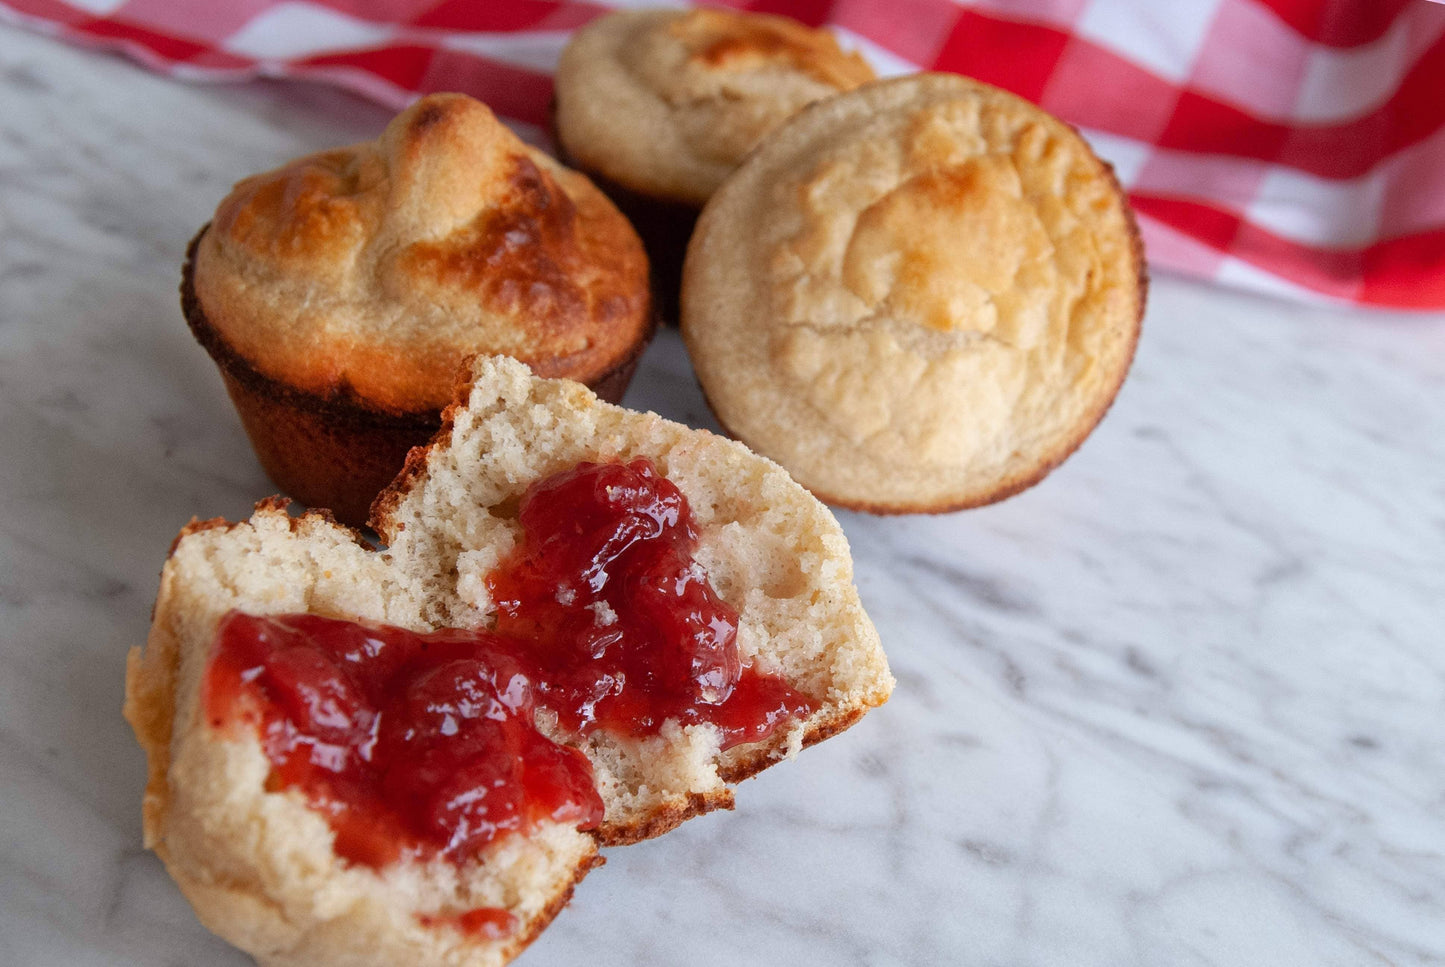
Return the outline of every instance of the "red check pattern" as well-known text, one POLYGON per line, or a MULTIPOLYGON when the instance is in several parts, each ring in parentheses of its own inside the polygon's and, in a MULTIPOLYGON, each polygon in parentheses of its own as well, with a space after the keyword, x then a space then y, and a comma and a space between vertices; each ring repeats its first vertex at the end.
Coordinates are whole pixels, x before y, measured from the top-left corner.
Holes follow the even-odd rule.
MULTIPOLYGON (((1188 4, 1124 0, 728 0, 731 7, 787 14, 814 25, 829 24, 888 74, 924 69, 956 71, 1014 91, 1078 126, 1117 171, 1139 214, 1152 266, 1286 296, 1415 309, 1445 309, 1445 4, 1416 0, 1193 0, 1188 4)), ((337 83, 398 108, 421 92, 466 90, 522 125, 544 126, 551 93, 550 72, 570 30, 621 3, 515 0, 0 0, 0 17, 55 33, 74 42, 121 51, 149 67, 185 78, 304 77, 337 83)))

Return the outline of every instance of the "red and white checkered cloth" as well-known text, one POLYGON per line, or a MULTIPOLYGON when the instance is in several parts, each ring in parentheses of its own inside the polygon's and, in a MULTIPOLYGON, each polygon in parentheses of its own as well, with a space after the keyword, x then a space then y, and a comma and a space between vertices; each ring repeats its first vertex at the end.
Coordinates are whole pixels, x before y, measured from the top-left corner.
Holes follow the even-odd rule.
MULTIPOLYGON (((787 14, 811 24, 830 24, 887 75, 924 68, 956 71, 1014 91, 1078 126, 1115 167, 1140 217, 1152 266, 1283 295, 1418 309, 1445 309, 1445 4, 1420 0, 732 0, 731 6, 787 14)), ((550 73, 570 30, 626 0, 596 3, 561 0, 0 0, 0 17, 47 30, 79 43, 121 50, 150 67, 184 78, 302 77, 332 81, 397 107, 420 93, 454 89, 474 94, 517 122, 542 126, 551 96, 550 73)))

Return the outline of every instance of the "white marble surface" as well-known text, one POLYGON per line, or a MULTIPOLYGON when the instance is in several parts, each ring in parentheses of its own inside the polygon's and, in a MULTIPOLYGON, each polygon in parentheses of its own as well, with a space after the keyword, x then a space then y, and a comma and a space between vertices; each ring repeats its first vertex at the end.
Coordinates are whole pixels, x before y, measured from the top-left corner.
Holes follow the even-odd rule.
MULTIPOLYGON (((857 558, 857 579, 900 680, 894 700, 852 731, 741 787, 737 812, 704 817, 653 843, 616 850, 519 964, 715 964, 1420 965, 1445 963, 1445 317, 1392 317, 1272 302, 1159 278, 1136 365, 1113 411, 1080 452, 1040 486, 998 506, 939 518, 887 519, 842 515, 857 558)), ((184 245, 234 179, 304 151, 375 134, 384 111, 311 85, 186 86, 149 75, 122 61, 7 29, 0 32, 0 649, 0 965, 237 965, 249 962, 201 928, 138 835, 144 761, 119 713, 125 650, 144 639, 157 571, 175 531, 191 516, 239 516, 270 487, 254 464, 213 367, 182 325, 175 293, 184 245)), ((666 332, 648 354, 629 401, 699 425, 709 422, 675 334, 666 332)))

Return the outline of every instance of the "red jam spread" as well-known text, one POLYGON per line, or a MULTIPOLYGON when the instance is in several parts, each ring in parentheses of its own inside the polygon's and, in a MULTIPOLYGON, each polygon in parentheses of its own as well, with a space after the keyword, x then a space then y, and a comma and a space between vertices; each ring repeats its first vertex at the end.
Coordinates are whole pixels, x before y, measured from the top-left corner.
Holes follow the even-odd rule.
MULTIPOLYGON (((336 830, 335 849, 344 859, 376 867, 406 855, 466 860, 497 838, 550 820, 590 828, 600 823, 604 809, 584 754, 546 739, 534 725, 540 708, 553 712, 564 730, 580 736, 601 729, 635 735, 655 734, 666 718, 718 726, 724 747, 764 739, 784 720, 812 712, 810 698, 740 661, 736 645, 738 614, 717 596, 692 554, 698 540, 686 498, 644 459, 625 464, 583 464, 530 486, 519 506, 522 540, 487 581, 498 610, 493 630, 446 629, 423 635, 393 627, 300 614, 260 617, 233 612, 223 619, 205 682, 205 709, 217 729, 239 719, 255 724, 273 768, 267 788, 301 788, 336 830)), ((466 913, 457 926, 476 933, 498 930, 499 910, 466 913)))
POLYGON ((475 908, 458 914, 450 915, 418 915, 417 919, 423 926, 430 927, 441 925, 449 926, 467 935, 486 940, 502 939, 509 936, 515 931, 517 924, 516 918, 507 911, 496 908, 475 908))
POLYGON ((557 712, 564 726, 583 735, 597 728, 635 735, 654 734, 668 717, 686 723, 711 722, 721 730, 723 748, 768 737, 782 720, 811 713, 811 701, 776 677, 742 666, 736 648, 738 614, 714 592, 702 567, 692 557, 698 539, 687 499, 644 458, 625 464, 584 464, 533 484, 524 495, 519 515, 524 537, 518 549, 487 579, 498 615, 496 632, 529 641, 529 653, 539 667, 539 704, 557 712))
POLYGON ((588 761, 580 752, 548 741, 533 725, 536 691, 522 663, 510 656, 511 645, 482 632, 445 630, 423 636, 403 629, 301 614, 261 617, 232 612, 223 619, 207 676, 205 702, 213 725, 220 728, 239 717, 256 722, 272 768, 268 789, 301 788, 334 828, 337 855, 376 868, 405 855, 463 860, 506 832, 526 832, 547 818, 589 829, 600 822, 604 811, 588 761))

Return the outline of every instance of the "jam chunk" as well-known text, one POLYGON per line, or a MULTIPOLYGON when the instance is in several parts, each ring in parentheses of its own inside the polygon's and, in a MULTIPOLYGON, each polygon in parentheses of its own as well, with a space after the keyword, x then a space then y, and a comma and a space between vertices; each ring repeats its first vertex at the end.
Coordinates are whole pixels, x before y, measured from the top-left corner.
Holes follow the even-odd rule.
MULTIPOLYGON (((448 629, 422 634, 391 626, 302 614, 257 616, 232 611, 222 620, 205 680, 204 708, 218 730, 241 720, 255 727, 272 766, 268 789, 300 789, 332 825, 338 856, 376 868, 404 856, 440 856, 462 863, 501 836, 527 832, 546 820, 593 828, 603 820, 603 807, 587 757, 548 738, 535 727, 539 709, 553 713, 562 731, 579 739, 599 729, 637 736, 654 734, 668 718, 718 727, 724 747, 767 738, 783 720, 810 714, 814 703, 779 679, 742 663, 737 650, 738 613, 720 599, 694 557, 697 533, 685 496, 643 459, 626 464, 585 464, 535 483, 520 501, 521 542, 488 579, 498 614, 492 629, 448 629)), ((456 921, 457 928, 482 933, 501 929, 507 918, 485 909, 456 921)))
POLYGON ((527 832, 546 819, 592 828, 602 820, 603 810, 588 760, 579 751, 549 741, 535 728, 535 685, 526 664, 512 655, 514 644, 476 631, 445 630, 425 635, 399 628, 302 614, 259 617, 232 611, 223 619, 206 680, 206 709, 218 729, 239 717, 255 723, 271 765, 270 788, 301 788, 334 828, 337 855, 375 868, 405 855, 466 860, 502 834, 527 832))
POLYGON ((496 632, 531 640, 542 704, 557 713, 565 727, 584 735, 599 727, 632 735, 654 734, 668 717, 687 723, 710 722, 721 730, 723 747, 764 739, 785 719, 810 713, 812 702, 777 678, 742 665, 736 648, 738 614, 717 595, 693 555, 698 535, 685 495, 643 458, 624 464, 582 464, 531 485, 518 510, 524 538, 514 553, 487 580, 498 612, 496 632))

